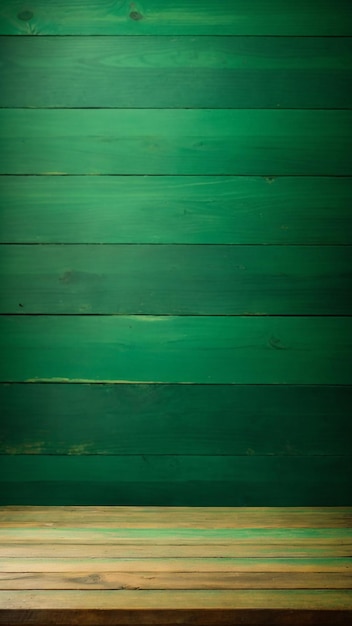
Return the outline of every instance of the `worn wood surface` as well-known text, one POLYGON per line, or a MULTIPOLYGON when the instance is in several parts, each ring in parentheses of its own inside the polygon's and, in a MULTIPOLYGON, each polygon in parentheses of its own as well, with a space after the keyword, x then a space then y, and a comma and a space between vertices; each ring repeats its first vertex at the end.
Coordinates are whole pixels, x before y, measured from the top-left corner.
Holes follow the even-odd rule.
POLYGON ((335 624, 347 624, 352 614, 352 578, 349 560, 343 557, 341 548, 351 550, 352 535, 348 520, 352 513, 351 508, 251 509, 138 508, 120 507, 101 508, 57 507, 47 509, 2 507, 0 516, 14 516, 8 528, 0 527, 1 554, 0 561, 0 623, 11 626, 17 624, 68 624, 70 619, 77 624, 90 622, 99 609, 99 623, 140 624, 250 624, 254 626, 265 623, 282 624, 327 624, 327 616, 335 624), (60 529, 51 526, 28 529, 21 522, 21 512, 24 517, 41 516, 42 520, 60 519, 60 529), (138 528, 129 527, 130 514, 138 523, 138 528), (177 558, 170 556, 170 549, 179 549, 177 558), (117 558, 116 548, 122 548, 122 558, 117 558), (286 558, 291 549, 295 551, 295 558, 286 558), (237 549, 237 558, 231 558, 230 553, 237 549), (229 524, 226 529, 221 525, 225 518, 229 524), (160 527, 158 512, 165 521, 160 527), (101 527, 96 526, 97 517, 101 520, 101 527), (262 548, 271 556, 266 559, 262 548), (202 549, 201 559, 195 555, 202 549), (42 557, 32 556, 42 551, 42 557), (217 554, 209 557, 214 548, 217 554))
POLYGON ((352 216, 350 209, 352 198, 352 177, 304 177, 168 176, 73 176, 1 176, 0 181, 0 218, 1 222, 0 241, 5 243, 151 243, 236 244, 351 244, 352 216))
POLYGON ((351 384, 351 362, 352 320, 348 317, 295 317, 167 316, 2 316, 0 320, 2 360, 0 366, 1 382, 38 381, 59 382, 145 382, 279 384, 351 384))
POLYGON ((0 114, 0 173, 5 174, 86 174, 232 175, 352 175, 351 145, 352 133, 352 111, 264 110, 250 110, 232 109, 220 110, 206 109, 171 110, 165 109, 77 110, 1 109, 0 114))
MULTIPOLYGON (((59 454, 82 455, 169 454, 192 455, 230 454, 295 456, 350 455, 350 440, 345 434, 349 432, 352 388, 342 386, 248 385, 154 385, 54 384, 14 384, 0 384, 0 401, 3 417, 0 423, 0 454, 59 454)), ((225 523, 221 515, 215 522, 225 523)), ((47 520, 49 513, 48 509, 44 514, 47 520)), ((158 524, 162 520, 159 511, 158 524)))
POLYGON ((244 37, 74 37, 26 37, 19 40, 15 37, 0 37, 2 64, 0 84, 0 107, 30 107, 187 108, 217 108, 300 109, 349 108, 352 103, 352 92, 349 87, 352 69, 352 38, 244 37))
POLYGON ((299 0, 293 4, 288 0, 253 0, 249 3, 245 0, 236 0, 236 10, 228 0, 220 0, 215 4, 209 0, 204 0, 201 4, 196 0, 178 0, 177 4, 160 0, 148 0, 131 3, 126 1, 114 2, 107 0, 75 0, 74 5, 68 0, 59 0, 53 5, 43 0, 33 0, 26 6, 21 0, 2 0, 0 16, 0 32, 4 34, 47 35, 77 34, 82 35, 106 34, 113 35, 166 35, 189 35, 206 34, 229 35, 352 35, 352 14, 350 2, 346 0, 317 0, 312 4, 299 0))
POLYGON ((76 314, 80 313, 170 315, 326 315, 343 315, 352 313, 352 246, 296 246, 292 247, 272 246, 126 245, 85 246, 39 245, 0 246, 0 313, 76 314))
MULTIPOLYGON (((38 455, 4 455, 0 457, 1 487, 1 504, 74 505, 94 505, 97 501, 103 505, 157 505, 161 502, 172 506, 322 506, 327 503, 332 506, 348 505, 350 498, 349 486, 352 469, 351 456, 237 456, 223 455, 219 456, 137 455, 116 456, 38 455)), ((231 547, 231 541, 225 541, 230 549, 228 556, 286 556, 294 556, 294 548, 286 546, 283 539, 279 552, 272 554, 263 541, 256 540, 258 553, 248 550, 241 541, 231 547)), ((341 556, 349 556, 352 549, 349 541, 347 545, 340 541, 334 542, 341 556)), ((309 541, 298 541, 294 543, 303 546, 305 555, 310 555, 312 547, 309 541)), ((121 545, 114 556, 128 556, 121 545)), ((132 556, 147 556, 142 548, 137 552, 132 556)), ((183 556, 175 550, 167 556, 183 556)), ((218 556, 211 551, 203 556, 218 556)), ((10 554, 2 548, 1 553, 5 556, 10 554)), ((332 554, 327 544, 328 552, 320 556, 332 554)), ((79 556, 90 556, 82 551, 79 556)), ((164 544, 164 548, 169 551, 171 547, 164 544)), ((200 551, 192 556, 202 556, 200 551)))

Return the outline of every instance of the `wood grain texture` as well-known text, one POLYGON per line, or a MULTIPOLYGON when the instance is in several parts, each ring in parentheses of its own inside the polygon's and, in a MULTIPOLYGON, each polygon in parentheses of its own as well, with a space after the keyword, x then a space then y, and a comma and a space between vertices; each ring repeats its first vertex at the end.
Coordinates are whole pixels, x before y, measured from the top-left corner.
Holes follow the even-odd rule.
POLYGON ((1 176, 0 181, 0 242, 5 243, 156 243, 239 244, 265 243, 280 244, 351 244, 352 218, 350 207, 352 200, 352 177, 295 177, 151 176, 94 176, 90 177, 44 176, 1 176))
POLYGON ((101 571, 97 575, 89 569, 78 574, 70 568, 66 572, 56 573, 51 572, 37 573, 0 573, 0 590, 53 590, 57 589, 70 590, 110 589, 115 590, 164 590, 173 589, 177 590, 256 589, 352 589, 352 573, 281 573, 268 575, 267 572, 256 573, 220 572, 178 572, 176 576, 173 572, 139 571, 135 573, 101 571))
POLYGON ((318 0, 312 5, 300 0, 293 4, 288 0, 269 0, 264 3, 260 0, 255 0, 249 3, 244 0, 237 0, 235 12, 231 2, 220 0, 215 4, 209 0, 204 0, 201 4, 196 0, 178 0, 177 5, 156 0, 137 1, 132 4, 124 1, 116 3, 109 0, 75 0, 74 11, 70 0, 59 0, 52 6, 44 0, 33 0, 26 7, 21 0, 2 0, 0 16, 0 33, 5 34, 42 35, 70 34, 91 35, 95 34, 124 35, 139 35, 146 34, 166 35, 184 34, 251 35, 352 35, 352 15, 350 2, 346 0, 318 0))
MULTIPOLYGON (((3 558, 10 559, 26 559, 54 560, 65 559, 77 560, 87 559, 91 561, 97 559, 131 560, 150 559, 221 559, 225 558, 262 560, 263 559, 310 559, 315 561, 319 559, 341 559, 345 561, 351 558, 351 546, 339 543, 331 544, 318 543, 313 545, 312 542, 301 543, 275 544, 265 545, 262 540, 260 543, 242 544, 233 544, 227 543, 219 545, 194 543, 185 545, 139 544, 132 545, 128 544, 98 544, 90 545, 26 543, 0 544, 1 553, 3 558)), ((66 484, 66 500, 69 492, 66 484)), ((189 507, 194 506, 190 498, 189 507)), ((51 499, 47 497, 48 503, 51 499)))
POLYGON ((189 174, 226 175, 231 174, 286 175, 352 175, 351 149, 352 127, 352 111, 256 110, 59 110, 3 109, 0 113, 0 171, 4 174, 145 174, 176 175, 189 174))
MULTIPOLYGON (((300 456, 335 455, 351 455, 350 418, 352 403, 352 391, 350 387, 271 385, 116 385, 104 385, 49 384, 13 384, 0 386, 0 400, 3 416, 0 426, 0 454, 55 454, 88 455, 162 454, 203 455, 221 454, 300 456)), ((98 511, 70 512, 69 518, 82 523, 99 523, 98 511)), ((165 515, 161 509, 153 514, 144 512, 142 520, 160 524, 165 515)), ((227 525, 235 518, 225 519, 223 510, 215 517, 213 512, 208 524, 227 525)), ((250 525, 257 523, 255 511, 249 520, 239 512, 234 521, 250 525)), ((37 513, 35 519, 52 521, 52 514, 48 510, 37 513)), ((316 523, 317 515, 306 513, 306 524, 316 523)), ((104 512, 103 523, 116 518, 116 514, 104 512)), ((134 524, 134 513, 128 510, 128 525, 134 524)), ((6 515, 0 511, 0 524, 6 515)), ((281 511, 278 518, 281 522, 285 512, 281 511)), ((193 510, 192 524, 197 518, 193 510)), ((288 525, 294 522, 292 513, 288 525)), ((341 513, 341 523, 347 521, 341 513)), ((205 515, 203 510, 201 519, 204 523, 205 515)), ((21 511, 23 522, 27 519, 21 511)))
MULTIPOLYGON (((175 574, 196 572, 205 573, 232 573, 276 575, 280 573, 289 575, 302 573, 314 575, 319 574, 335 574, 340 573, 351 576, 352 568, 351 559, 347 558, 251 558, 229 558, 225 556, 219 559, 213 558, 141 558, 121 559, 109 558, 101 559, 56 557, 49 560, 38 558, 0 558, 0 573, 18 573, 22 574, 35 573, 41 574, 48 573, 64 573, 70 570, 80 575, 86 572, 96 573, 105 572, 134 573, 144 571, 168 574, 175 574)), ((24 514, 29 507, 22 507, 24 514)), ((67 549, 67 544, 59 548, 67 549)), ((262 526, 266 520, 262 518, 262 526)), ((28 551, 27 543, 24 549, 28 551)), ((140 519, 140 525, 144 524, 140 519)))
MULTIPOLYGON (((84 528, 173 528, 213 529, 230 528, 266 528, 270 529, 293 528, 350 528, 352 519, 352 507, 346 507, 231 507, 176 507, 159 506, 155 507, 127 506, 1 506, 0 511, 0 528, 15 527, 19 530, 26 527, 63 528, 73 527, 84 528)), ((314 561, 307 563, 292 560, 285 564, 285 571, 295 571, 297 566, 304 565, 306 571, 334 571, 338 563, 314 561), (320 568, 315 570, 313 564, 320 568), (326 569, 330 566, 334 569, 326 569)), ((253 571, 260 571, 260 560, 248 563, 244 562, 236 563, 246 571, 253 566, 253 571)), ((136 571, 136 564, 127 562, 122 563, 126 571, 136 571)), ((345 559, 342 564, 344 569, 352 567, 352 563, 345 559)), ((202 563, 210 572, 214 562, 202 563)), ((39 564, 35 561, 34 566, 50 568, 50 564, 39 564)), ((83 559, 81 565, 83 570, 87 569, 88 561, 83 559)), ((229 563, 226 559, 218 563, 219 567, 223 564, 225 569, 229 563)), ((140 569, 150 569, 153 562, 146 560, 149 564, 140 569)), ((63 571, 61 562, 60 568, 50 571, 63 571)), ((40 569, 30 569, 27 571, 45 571, 40 569)), ((278 563, 273 563, 273 568, 278 567, 278 563)), ((105 561, 104 568, 108 565, 109 561, 105 561)), ((160 562, 155 564, 159 568, 160 562)), ((177 565, 177 560, 173 565, 177 565)))
MULTIPOLYGON (((6 455, 0 457, 1 483, 0 504, 70 505, 136 505, 151 506, 161 504, 172 506, 346 506, 351 505, 350 477, 352 469, 352 457, 322 457, 180 456, 86 456, 6 455)), ((282 552, 268 552, 268 548, 262 540, 255 541, 258 552, 240 552, 245 546, 240 540, 226 556, 297 556, 302 555, 331 556, 332 552, 322 553, 307 540, 307 551, 295 554, 295 549, 303 543, 296 538, 294 547, 287 548, 287 541, 281 542, 282 552)), ((105 556, 134 557, 150 556, 151 546, 156 543, 147 532, 147 551, 130 550, 130 545, 124 550, 106 552, 105 556)), ((345 545, 341 539, 333 540, 335 556, 352 556, 352 546, 349 542, 345 545)), ((200 550, 189 556, 205 557, 219 556, 219 552, 200 550)), ((170 552, 170 547, 164 545, 164 557, 184 556, 182 552, 170 552)), ((47 537, 49 543, 56 543, 58 536, 54 530, 47 537)), ((34 557, 43 555, 35 552, 27 555, 34 557)), ((1 549, 2 556, 9 556, 8 552, 1 549)), ((231 546, 231 541, 226 539, 226 545, 231 546)), ((156 557, 161 556, 160 552, 152 554, 156 557)), ((39 541, 44 540, 44 530, 39 541)), ((71 540, 77 544, 77 536, 71 540)), ((16 533, 12 539, 16 544, 16 533)), ((81 552, 81 556, 92 556, 81 552)))
POLYGON ((2 65, 0 84, 0 107, 79 107, 138 108, 215 108, 303 109, 350 108, 352 103, 352 92, 349 88, 352 71, 352 38, 236 37, 71 37, 0 38, 2 65))
POLYGON ((15 524, 10 528, 0 528, 0 543, 15 544, 21 543, 28 544, 71 544, 94 545, 99 544, 108 545, 147 545, 151 543, 158 545, 220 545, 227 544, 232 546, 264 542, 269 545, 285 545, 290 542, 299 545, 312 544, 337 545, 342 544, 352 549, 352 529, 345 528, 323 529, 310 528, 300 529, 281 528, 277 529, 239 529, 235 528, 225 529, 194 529, 191 524, 187 529, 175 529, 171 528, 163 529, 156 528, 152 529, 132 529, 128 527, 119 529, 113 527, 103 528, 40 528, 17 528, 15 524))
POLYGON ((15 609, 64 609, 95 609, 98 603, 101 609, 121 610, 143 609, 148 610, 167 609, 175 611, 185 608, 192 609, 253 609, 265 608, 270 609, 308 609, 312 611, 320 609, 331 610, 349 610, 352 614, 352 595, 350 591, 307 591, 303 590, 290 594, 280 590, 270 591, 218 591, 190 592, 186 593, 177 591, 132 591, 126 590, 122 592, 106 591, 86 591, 72 592, 51 591, 50 593, 42 591, 31 592, 21 591, 0 591, 0 606, 15 609))
POLYGON ((82 246, 9 245, 0 247, 0 313, 18 313, 75 314, 80 313, 169 315, 295 315, 343 315, 352 313, 352 246, 279 247, 271 246, 128 245, 82 246))
POLYGON ((351 380, 351 361, 352 319, 344 317, 209 317, 95 316, 2 316, 0 320, 2 358, 0 371, 1 381, 58 382, 148 382, 296 384, 349 384, 351 380))

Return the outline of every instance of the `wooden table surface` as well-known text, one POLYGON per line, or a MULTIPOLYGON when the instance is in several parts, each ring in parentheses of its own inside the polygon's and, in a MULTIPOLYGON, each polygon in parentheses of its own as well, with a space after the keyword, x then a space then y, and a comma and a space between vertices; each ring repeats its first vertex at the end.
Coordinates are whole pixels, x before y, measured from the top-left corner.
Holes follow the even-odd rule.
POLYGON ((0 625, 63 625, 148 624, 257 625, 320 624, 335 625, 352 623, 352 508, 252 508, 80 507, 11 507, 0 508, 0 625))

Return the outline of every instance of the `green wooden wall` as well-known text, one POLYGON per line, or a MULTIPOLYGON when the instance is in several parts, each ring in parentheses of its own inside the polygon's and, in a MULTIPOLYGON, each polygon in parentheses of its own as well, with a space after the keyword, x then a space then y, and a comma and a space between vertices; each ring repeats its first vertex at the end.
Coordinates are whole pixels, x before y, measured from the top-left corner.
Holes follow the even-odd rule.
POLYGON ((352 301, 351 297, 352 225, 352 5, 350 0, 201 0, 56 0, 2 0, 0 4, 0 286, 0 404, 0 504, 235 505, 352 505, 352 301))

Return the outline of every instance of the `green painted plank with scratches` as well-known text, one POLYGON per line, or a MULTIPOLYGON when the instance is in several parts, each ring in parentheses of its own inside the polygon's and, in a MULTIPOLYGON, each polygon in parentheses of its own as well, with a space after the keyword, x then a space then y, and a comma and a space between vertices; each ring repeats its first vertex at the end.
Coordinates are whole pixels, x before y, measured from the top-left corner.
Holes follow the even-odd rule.
POLYGON ((0 178, 0 242, 5 243, 197 243, 213 243, 342 244, 351 243, 352 223, 352 177, 285 177, 161 176, 114 176, 71 177, 63 176, 26 176, 22 177, 4 176, 0 178))
POLYGON ((257 246, 141 245, 4 245, 0 247, 0 313, 21 313, 74 314, 78 313, 172 315, 268 315, 272 314, 329 315, 352 314, 352 246, 257 246))
POLYGON ((235 6, 231 0, 219 0, 215 3, 210 0, 179 0, 175 3, 158 0, 138 0, 132 3, 126 0, 118 2, 102 0, 56 0, 53 5, 45 0, 32 0, 26 6, 22 0, 2 0, 0 14, 0 33, 7 34, 40 35, 73 34, 87 35, 98 34, 120 35, 127 34, 139 35, 143 34, 170 35, 181 34, 194 35, 198 34, 273 35, 352 35, 352 10, 349 0, 317 0, 313 3, 308 3, 304 0, 297 0, 293 3, 289 0, 236 0, 235 6))
POLYGON ((0 346, 3 357, 0 366, 0 381, 66 381, 225 383, 351 384, 352 380, 351 356, 352 352, 352 317, 245 317, 215 316, 211 317, 95 316, 20 316, 2 316, 0 320, 0 346))
MULTIPOLYGON (((294 457, 170 456, 118 456, 106 457, 42 456, 0 456, 0 471, 2 478, 0 485, 0 504, 63 505, 131 505, 214 506, 347 506, 352 504, 350 485, 352 462, 348 457, 294 457)), ((305 545, 297 546, 291 551, 285 545, 275 546, 285 556, 314 555, 314 545, 311 538, 305 545)), ((329 556, 345 556, 350 553, 351 545, 344 546, 335 541, 329 556)), ((329 546, 320 543, 315 555, 322 557, 329 546)), ((114 545, 109 544, 110 556, 114 553, 114 545)), ((266 545, 262 537, 256 543, 266 545)), ((121 556, 124 549, 115 547, 121 556)), ((203 556, 209 556, 203 545, 203 556)), ((40 547, 45 553, 45 545, 40 547)), ((236 556, 232 550, 230 556, 236 556)), ((269 547, 274 552, 274 546, 269 547)), ((130 545, 125 548, 131 550, 130 545)))
POLYGON ((0 113, 0 172, 4 174, 171 174, 175 175, 196 174, 329 175, 350 175, 352 171, 351 145, 352 133, 352 111, 252 110, 67 110, 3 109, 0 113))
POLYGON ((40 107, 175 108, 206 108, 303 109, 350 108, 352 103, 352 91, 349 87, 352 73, 352 39, 328 37, 165 37, 24 37, 0 37, 2 65, 0 84, 0 107, 40 107))
POLYGON ((241 385, 211 385, 69 384, 14 384, 0 384, 0 401, 3 416, 0 426, 0 454, 25 454, 114 455, 145 454, 198 455, 242 455, 257 456, 269 455, 292 456, 351 456, 351 434, 352 388, 347 386, 241 385))

